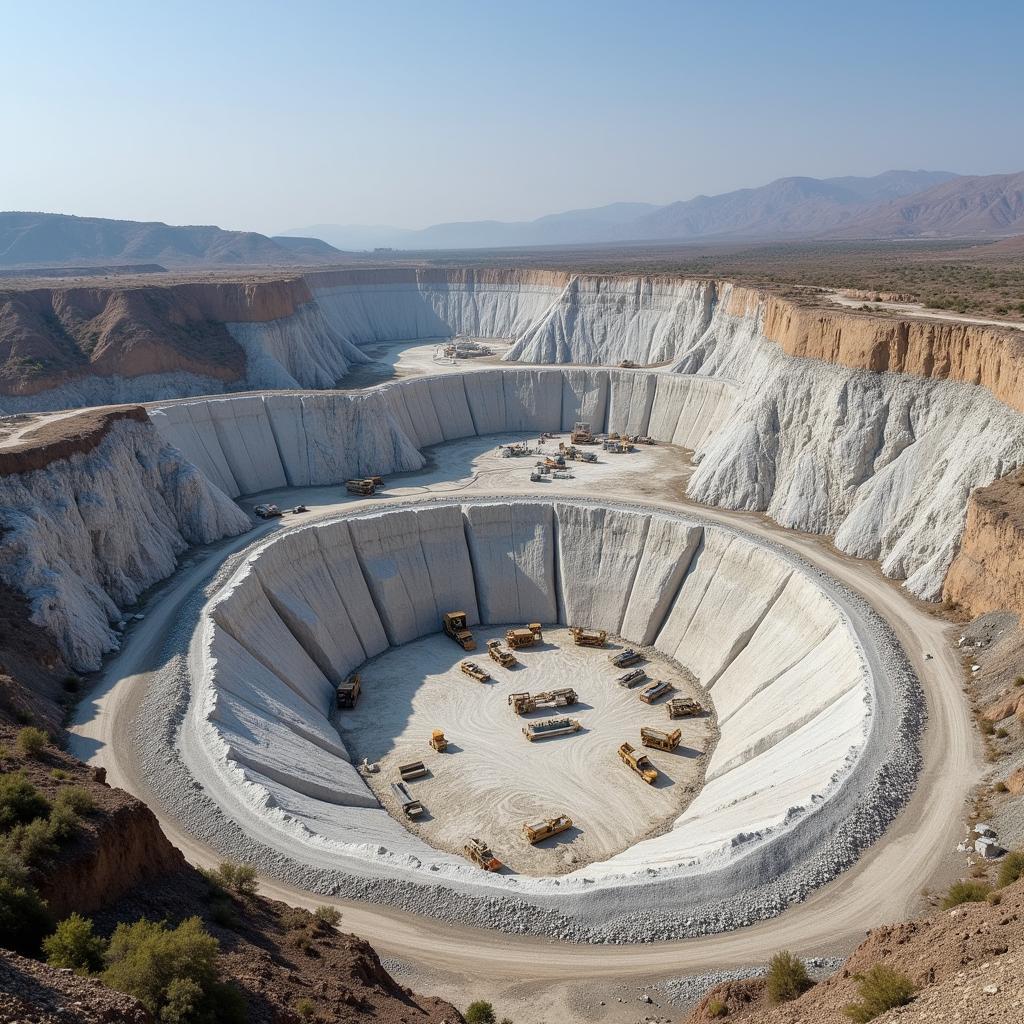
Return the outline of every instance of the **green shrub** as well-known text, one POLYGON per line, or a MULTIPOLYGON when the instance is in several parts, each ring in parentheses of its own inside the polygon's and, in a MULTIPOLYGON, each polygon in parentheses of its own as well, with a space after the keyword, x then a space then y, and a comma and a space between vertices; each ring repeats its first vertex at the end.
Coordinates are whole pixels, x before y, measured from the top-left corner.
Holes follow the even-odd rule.
POLYGON ((492 1004, 483 1000, 477 1000, 470 1004, 466 1011, 465 1018, 467 1024, 495 1024, 496 1020, 496 1016, 492 1004))
POLYGON ((998 886, 1004 887, 1017 881, 1024 873, 1024 851, 1011 851, 1006 855, 1001 864, 998 876, 998 886))
POLYGON ((322 905, 317 907, 314 913, 317 922, 331 928, 337 927, 340 923, 342 919, 342 914, 338 909, 332 906, 322 905))
POLYGON ((49 738, 44 731, 36 727, 28 726, 19 731, 16 738, 16 749, 20 755, 36 758, 42 754, 49 742, 49 738))
POLYGON ((308 999, 301 999, 296 1004, 295 1008, 298 1015, 304 1020, 311 1020, 315 1017, 316 1009, 312 1001, 308 999))
POLYGON ((0 864, 0 947, 14 950, 27 956, 33 956, 38 953, 42 939, 52 929, 52 923, 45 904, 35 889, 28 883, 26 870, 21 864, 9 857, 5 857, 0 864))
POLYGON ((916 990, 911 980, 904 975, 882 964, 876 964, 863 975, 857 976, 859 995, 859 1001, 844 1008, 843 1013, 857 1024, 865 1024, 887 1010, 908 1004, 913 998, 916 990))
POLYGON ((787 951, 780 951, 770 960, 767 981, 767 990, 772 1003, 779 1003, 793 1000, 813 986, 802 961, 787 951))
POLYGON ((57 768, 52 770, 50 773, 51 778, 57 781, 66 781, 70 776, 66 770, 57 768))
POLYGON ((942 908, 947 910, 962 904, 972 902, 984 902, 991 888, 987 883, 979 881, 962 881, 954 884, 949 890, 942 904, 942 908))
POLYGON ((111 939, 106 955, 107 967, 101 979, 109 986, 134 996, 165 1024, 233 1024, 244 1020, 244 1003, 236 990, 219 982, 216 961, 218 941, 206 932, 199 918, 193 916, 172 929, 165 922, 155 923, 143 918, 132 924, 119 924, 111 939))
POLYGON ((1009 737, 1009 731, 1005 727, 1001 727, 996 729, 995 734, 997 738, 1001 739, 1005 739, 1009 737))
POLYGON ((0 831, 4 831, 17 824, 30 822, 34 819, 46 816, 49 812, 50 805, 46 798, 29 782, 21 772, 0 775, 0 831))
POLYGON ((74 912, 58 924, 55 932, 43 941, 43 950, 50 965, 62 968, 69 968, 79 973, 95 973, 103 967, 103 960, 106 944, 102 938, 94 934, 92 921, 74 912))
POLYGON ((66 807, 79 816, 90 814, 96 810, 96 803, 91 793, 84 787, 75 785, 61 789, 57 794, 54 803, 54 807, 66 807))
POLYGON ((213 922, 221 927, 233 930, 237 928, 239 920, 235 907, 229 897, 221 896, 211 902, 210 917, 213 922))
POLYGON ((997 906, 1000 905, 1002 898, 1002 894, 997 891, 988 892, 986 899, 989 904, 993 906, 997 906))
POLYGON ((1008 792, 1008 787, 1004 781, 999 781, 994 784, 993 788, 995 792, 1002 794, 1008 792))
POLYGON ((254 895, 257 890, 256 870, 250 865, 222 862, 215 871, 203 873, 210 879, 222 887, 239 896, 246 897, 254 895))
POLYGON ((714 999, 709 1002, 705 1008, 706 1015, 711 1018, 722 1018, 728 1016, 728 1008, 724 1002, 718 999, 714 999))

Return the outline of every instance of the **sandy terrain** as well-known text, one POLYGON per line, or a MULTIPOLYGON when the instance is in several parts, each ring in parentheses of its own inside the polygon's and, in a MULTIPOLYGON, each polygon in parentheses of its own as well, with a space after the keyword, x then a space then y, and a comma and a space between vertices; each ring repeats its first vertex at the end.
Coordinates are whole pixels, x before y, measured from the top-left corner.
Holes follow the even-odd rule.
MULTIPOLYGON (((474 628, 479 650, 466 654, 443 634, 386 651, 362 668, 363 695, 356 709, 339 711, 336 722, 354 761, 380 762, 380 773, 366 778, 388 812, 430 844, 459 854, 468 837, 479 836, 490 842, 496 856, 517 873, 554 876, 606 858, 670 826, 700 786, 715 732, 710 716, 669 724, 663 699, 651 707, 639 701, 639 689, 619 688, 607 656, 623 645, 610 643, 605 649, 577 648, 566 628, 546 630, 544 645, 517 651, 520 666, 503 669, 486 655, 486 640, 504 636, 504 628, 474 628), (684 739, 674 753, 645 750, 662 776, 650 787, 623 766, 616 750, 626 740, 640 750, 640 725, 682 730, 684 739), (508 705, 509 693, 574 687, 581 702, 565 710, 539 709, 519 718, 508 705), (423 759, 431 775, 408 784, 413 796, 425 805, 426 815, 410 823, 389 791, 400 763, 423 759), (569 813, 575 828, 533 848, 524 841, 520 828, 523 821, 569 813), (573 717, 583 726, 575 735, 528 743, 521 730, 529 722, 552 717, 573 717), (465 656, 492 674, 489 683, 477 683, 458 669, 465 656), (433 728, 442 728, 450 743, 443 755, 429 748, 427 740, 433 728)), ((680 670, 654 654, 643 666, 651 678, 671 681, 680 696, 693 696, 706 705, 710 702, 680 670)))

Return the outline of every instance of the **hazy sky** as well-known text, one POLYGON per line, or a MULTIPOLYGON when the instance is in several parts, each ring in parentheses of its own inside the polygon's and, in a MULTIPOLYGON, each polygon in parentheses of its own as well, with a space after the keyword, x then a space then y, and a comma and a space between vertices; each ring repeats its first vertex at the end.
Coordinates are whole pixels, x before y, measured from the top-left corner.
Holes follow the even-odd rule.
POLYGON ((750 2, 445 2, 208 0, 204 3, 0 0, 3 52, 0 64, 0 207, 276 231, 319 223, 388 224, 411 227, 458 219, 518 219, 619 200, 664 202, 766 182, 782 175, 872 174, 892 167, 995 173, 1024 169, 1024 69, 1020 56, 1020 2, 750 2))

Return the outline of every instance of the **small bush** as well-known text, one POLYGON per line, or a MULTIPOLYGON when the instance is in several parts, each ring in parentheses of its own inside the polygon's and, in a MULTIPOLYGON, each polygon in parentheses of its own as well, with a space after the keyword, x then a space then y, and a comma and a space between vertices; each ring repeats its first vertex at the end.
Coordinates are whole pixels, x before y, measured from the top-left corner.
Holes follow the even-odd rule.
POLYGON ((1000 781, 995 784, 993 788, 995 792, 1002 794, 1008 792, 1008 788, 1005 782, 1000 781))
POLYGON ((333 928, 337 927, 340 923, 342 919, 342 914, 338 909, 332 906, 322 905, 317 907, 314 913, 317 922, 328 927, 333 928))
POLYGON ((987 893, 986 899, 989 904, 993 906, 997 906, 1001 903, 1002 897, 1002 893, 995 891, 987 893))
POLYGON ((249 864, 236 864, 229 862, 222 862, 212 875, 215 881, 224 888, 241 897, 248 897, 254 895, 257 890, 256 870, 249 864))
POLYGON ((857 1024, 866 1024, 887 1010, 908 1004, 913 998, 916 990, 911 980, 904 975, 882 964, 876 964, 863 975, 857 977, 860 1000, 843 1008, 843 1013, 857 1024))
POLYGON ((295 1009, 297 1014, 304 1020, 311 1020, 315 1017, 316 1009, 312 1001, 308 999, 301 999, 296 1004, 295 1009))
POLYGON ((27 956, 33 956, 38 953, 42 939, 52 929, 52 922, 45 905, 38 893, 27 881, 27 873, 22 865, 8 857, 0 865, 0 947, 13 950, 27 956))
POLYGON ((996 729, 995 736, 1000 739, 1005 739, 1009 737, 1009 731, 1005 727, 1001 727, 996 729))
POLYGON ((27 824, 15 826, 4 839, 4 850, 18 859, 27 866, 32 867, 41 865, 56 853, 57 843, 52 833, 49 818, 37 818, 27 824))
POLYGON ((1005 857, 1001 863, 997 881, 1000 888, 1009 885, 1017 881, 1024 873, 1024 851, 1011 851, 1005 857))
POLYGON ((63 769, 56 768, 50 772, 50 777, 56 781, 65 781, 70 778, 69 773, 63 769))
POLYGON ((1013 684, 1015 687, 1019 687, 1024 686, 1024 675, 1015 678, 1013 684))
POLYGON ((718 999, 714 999, 709 1002, 705 1008, 706 1015, 711 1018, 725 1018, 728 1014, 728 1008, 724 1002, 718 999))
POLYGON ((228 898, 218 898, 211 903, 210 918, 216 924, 224 928, 235 930, 240 922, 234 906, 228 898))
POLYGON ((68 808, 79 816, 90 814, 95 811, 96 807, 95 801, 91 793, 85 788, 81 786, 71 786, 60 790, 54 801, 55 808, 62 807, 68 808))
POLYGON ((995 727, 992 722, 986 719, 979 719, 978 722, 981 733, 986 736, 991 736, 995 731, 995 727))
POLYGON ((772 1003, 779 1003, 793 1000, 813 986, 802 961, 787 951, 780 951, 770 960, 767 983, 767 990, 772 1003))
POLYGON ((5 831, 14 825, 27 823, 37 818, 46 816, 50 810, 50 805, 46 798, 19 772, 0 775, 0 831, 5 831))
POLYGON ((280 913, 279 920, 283 927, 288 931, 301 931, 306 929, 312 924, 310 916, 307 912, 297 908, 287 908, 280 913))
POLYGON ((477 1000, 470 1004, 466 1011, 465 1016, 467 1024, 495 1024, 496 1020, 496 1016, 493 1007, 491 1003, 483 1000, 477 1000))
POLYGON ((990 891, 990 887, 987 883, 979 881, 962 881, 952 885, 942 903, 942 908, 947 910, 966 903, 975 902, 983 902, 990 891))
POLYGON ((16 740, 16 748, 19 754, 26 757, 38 757, 42 754, 49 742, 49 738, 44 731, 36 727, 28 726, 18 732, 16 740))
POLYGON ((43 941, 43 950, 50 965, 61 968, 69 968, 79 973, 94 973, 102 968, 106 943, 102 938, 94 934, 92 921, 74 913, 57 924, 55 932, 43 941))

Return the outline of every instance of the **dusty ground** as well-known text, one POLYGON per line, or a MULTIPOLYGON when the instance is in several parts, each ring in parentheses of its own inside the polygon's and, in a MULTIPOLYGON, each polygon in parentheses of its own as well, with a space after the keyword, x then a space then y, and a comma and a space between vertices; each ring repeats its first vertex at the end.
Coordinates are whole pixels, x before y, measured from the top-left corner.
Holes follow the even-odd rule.
MULTIPOLYGON (((623 645, 610 643, 605 649, 577 647, 566 628, 545 630, 543 645, 518 651, 519 667, 503 669, 486 655, 485 640, 504 637, 505 627, 474 628, 479 650, 466 654, 445 635, 435 635, 385 652, 362 668, 363 695, 356 709, 339 713, 337 724, 354 761, 380 762, 381 771, 365 777, 389 813, 430 844, 459 854, 468 837, 483 837, 511 872, 539 875, 561 874, 608 857, 670 827, 700 787, 716 733, 711 715, 669 723, 664 698, 651 707, 638 700, 639 689, 620 688, 608 656, 623 645), (390 783, 398 780, 397 764, 423 759, 431 774, 407 784, 426 809, 424 817, 409 822, 390 792, 390 783), (581 702, 567 709, 539 709, 521 718, 508 706, 508 694, 574 687, 581 702), (566 813, 574 820, 573 828, 532 848, 521 835, 522 822, 566 813), (521 734, 524 724, 550 717, 571 717, 581 722, 581 732, 531 743, 521 734), (616 750, 626 740, 648 754, 661 777, 649 786, 621 763, 616 750), (640 725, 682 730, 682 743, 672 754, 640 747, 640 725), (458 668, 465 657, 491 672, 491 681, 478 684, 458 668), (437 753, 426 743, 433 728, 442 728, 450 743, 446 753, 437 753)), ((692 696, 708 707, 709 700, 684 673, 654 653, 643 666, 651 678, 672 682, 679 696, 692 696)))
POLYGON ((346 376, 336 383, 338 390, 350 391, 409 376, 450 372, 464 373, 468 370, 492 368, 501 364, 501 358, 512 344, 485 338, 478 340, 492 350, 492 355, 466 358, 449 359, 440 354, 439 350, 448 339, 440 339, 425 343, 405 341, 376 343, 361 346, 361 350, 371 359, 371 363, 354 365, 346 376))

